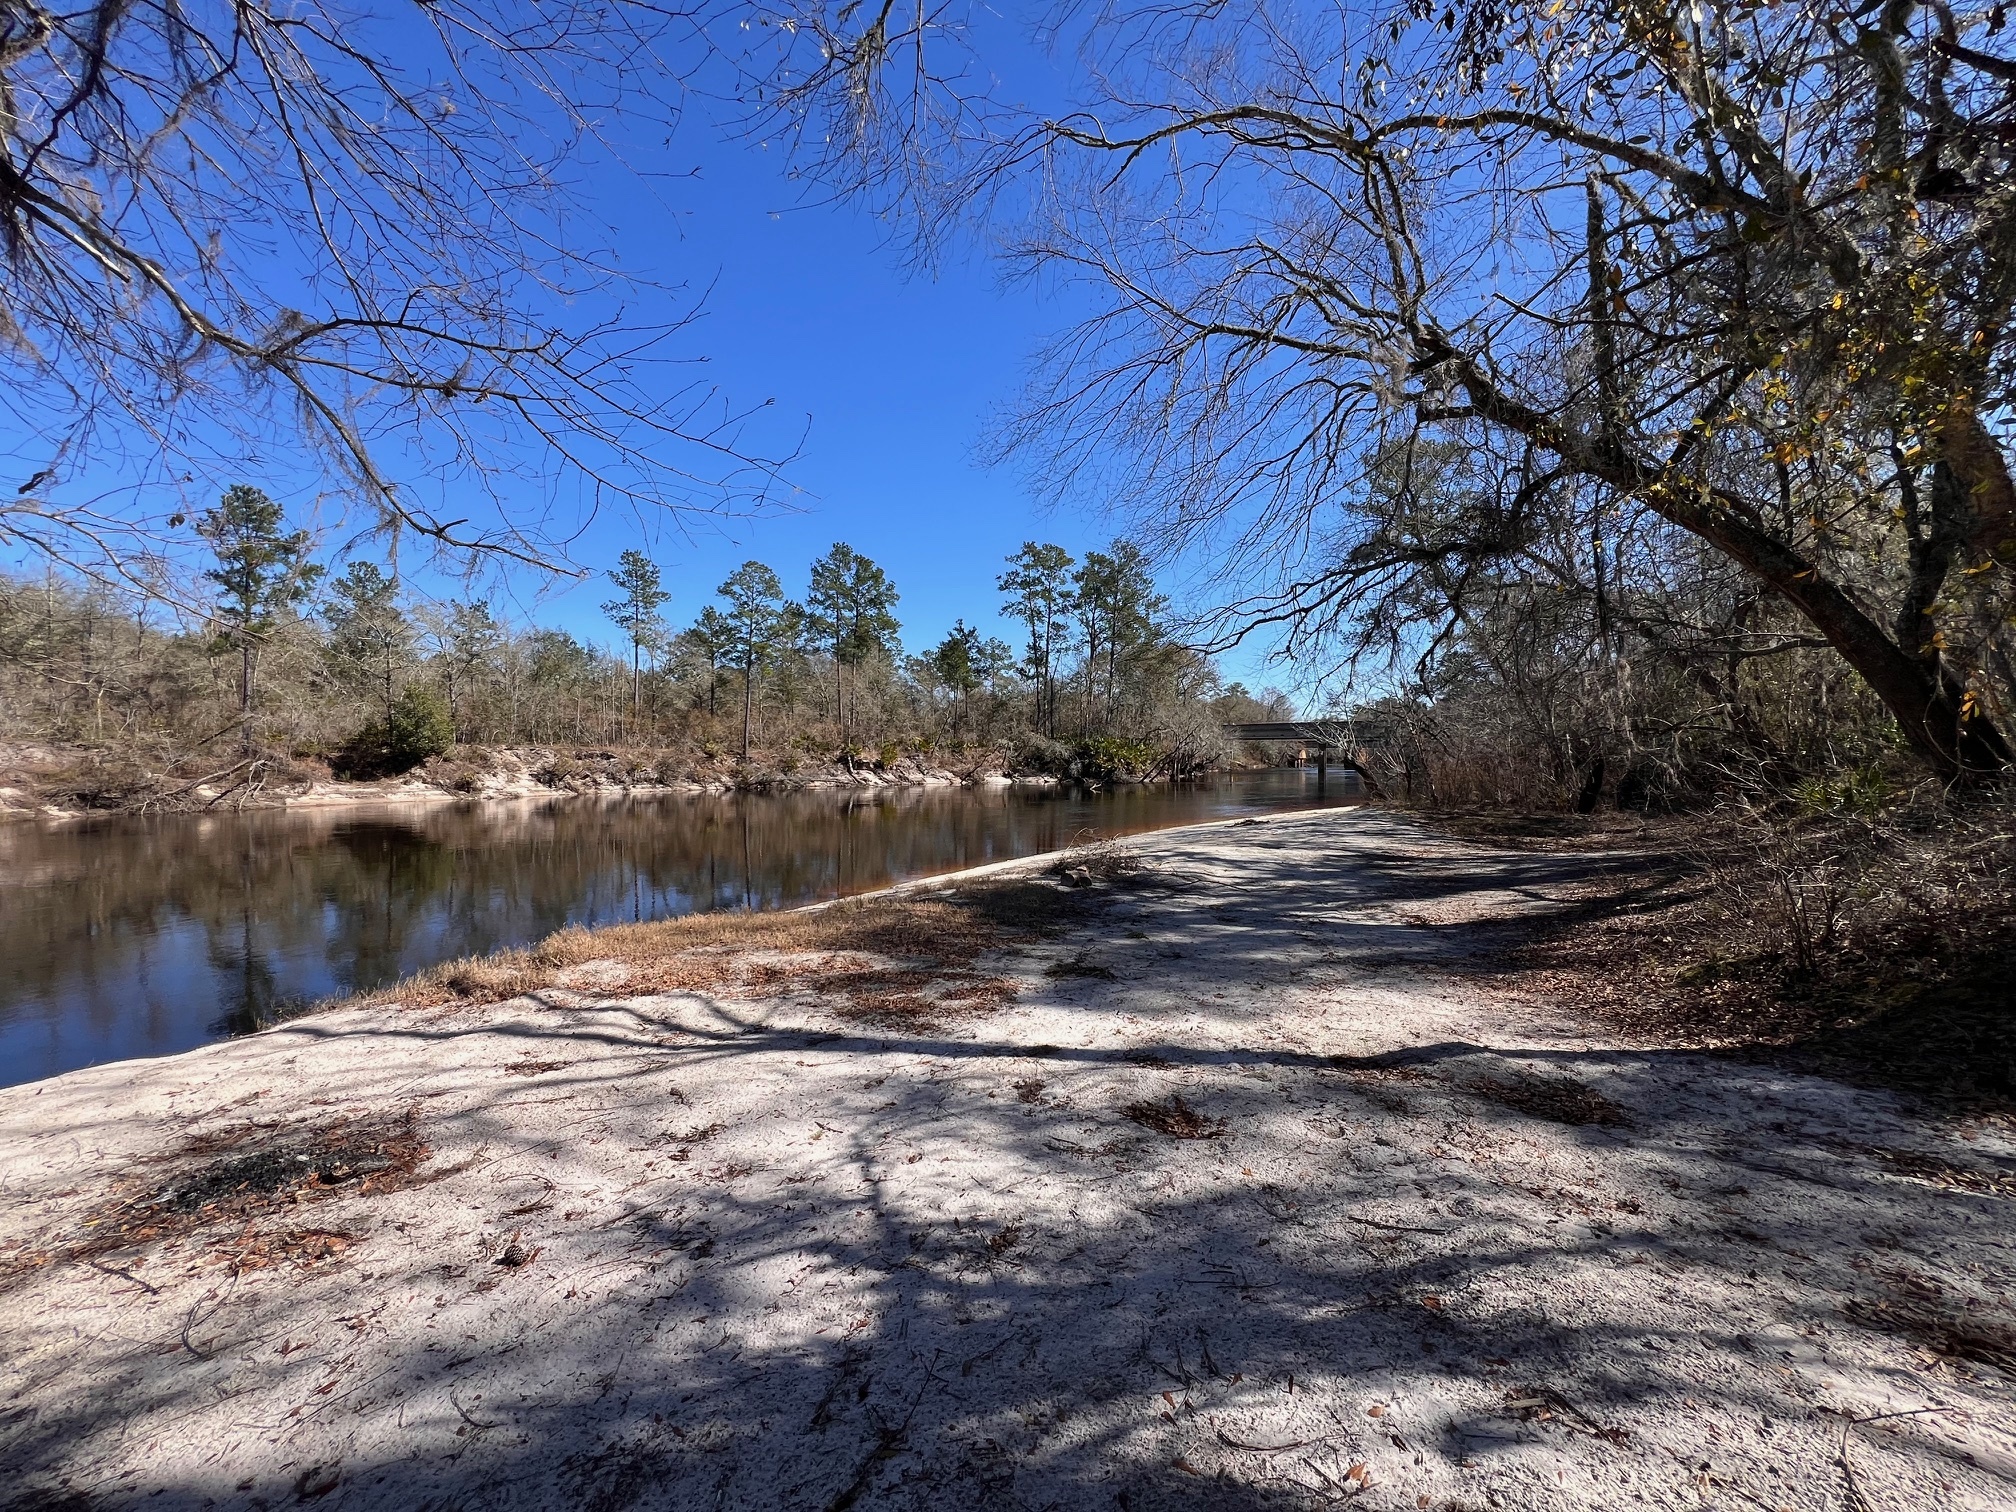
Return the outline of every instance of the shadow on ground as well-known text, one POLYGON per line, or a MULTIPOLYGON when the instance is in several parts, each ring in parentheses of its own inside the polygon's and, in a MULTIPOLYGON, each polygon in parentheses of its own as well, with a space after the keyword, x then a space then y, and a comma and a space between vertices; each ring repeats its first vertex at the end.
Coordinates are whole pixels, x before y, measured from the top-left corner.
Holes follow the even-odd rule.
POLYGON ((1731 1496, 1762 1507, 1989 1506, 2016 1486, 2016 1445, 1985 1426, 2008 1406, 1998 1297, 1983 1265, 2007 1261, 2005 1163, 1834 1083, 1585 1039, 1443 974, 1503 945, 1489 921, 1542 919, 1643 869, 1631 856, 1490 855, 1426 842, 1391 819, 1322 817, 1143 843, 1148 869, 1088 895, 1082 925, 1010 963, 1026 983, 1017 1007, 967 1023, 872 1034, 838 1030, 814 1003, 738 1004, 689 995, 600 1003, 558 994, 474 1013, 337 1015, 170 1063, 193 1104, 180 1134, 258 1115, 282 1134, 353 1107, 412 1108, 437 1179, 383 1196, 333 1189, 246 1224, 350 1234, 332 1258, 251 1270, 232 1263, 235 1229, 65 1263, 64 1227, 163 1147, 101 1073, 12 1094, 0 1131, 53 1130, 8 1174, 49 1263, 16 1265, 0 1302, 11 1341, 0 1430, 7 1507, 651 1508, 1128 1509, 1610 1507, 1731 1496), (1196 1120, 1140 1117, 1179 1098, 1196 1120))

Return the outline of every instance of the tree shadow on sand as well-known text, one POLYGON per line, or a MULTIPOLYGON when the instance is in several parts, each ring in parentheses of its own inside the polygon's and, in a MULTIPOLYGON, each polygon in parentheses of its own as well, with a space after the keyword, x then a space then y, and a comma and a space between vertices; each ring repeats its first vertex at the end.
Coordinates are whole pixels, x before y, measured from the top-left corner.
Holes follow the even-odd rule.
POLYGON ((419 1124, 446 1175, 395 1196, 330 1198, 316 1220, 368 1236, 333 1262, 167 1284, 167 1267, 37 1278, 52 1306, 0 1424, 11 1506, 573 1508, 1189 1509, 1614 1506, 1736 1489, 1757 1504, 1818 1509, 1852 1494, 1903 1507, 1945 1486, 1983 1497, 2002 1487, 1982 1445, 1928 1410, 1853 1444, 1815 1372, 1974 1409, 2003 1398, 1991 1360, 1912 1363, 1931 1306, 1910 1278, 1952 1280, 2001 1198, 1940 1183, 1892 1158, 1914 1131, 1881 1103, 1825 1084, 1688 1056, 1518 1035, 1432 1038, 1368 1021, 1361 1045, 1298 1048, 1277 1008, 1288 991, 1420 992, 1420 971, 1475 947, 1433 911, 1479 895, 1546 909, 1602 858, 1336 859, 1247 849, 1231 883, 1185 855, 1114 894, 1050 956, 1103 962, 1112 976, 1045 977, 1039 1026, 1094 1013, 1132 1027, 1126 1043, 1033 1044, 992 1018, 935 1032, 838 1032, 692 996, 587 1005, 561 993, 501 1016, 307 1021, 274 1038, 306 1064, 318 1040, 379 1047, 316 1089, 330 1099, 383 1095, 384 1065, 430 1065, 419 1124), (138 1315, 65 1356, 51 1344, 62 1307, 117 1291, 138 1315), (1245 984, 1216 1022, 1247 1020, 1252 1033, 1202 1044, 1182 1032, 1202 991, 1245 984), (1129 1107, 1180 1101, 1214 1137, 1135 1118, 1129 1107), (519 1111, 535 1098, 583 1110, 535 1128, 519 1111))

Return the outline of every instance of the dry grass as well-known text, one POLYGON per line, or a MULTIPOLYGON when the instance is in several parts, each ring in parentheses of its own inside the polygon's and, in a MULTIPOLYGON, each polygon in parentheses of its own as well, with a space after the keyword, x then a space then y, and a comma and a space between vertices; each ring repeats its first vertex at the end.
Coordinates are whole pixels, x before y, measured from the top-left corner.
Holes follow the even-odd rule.
POLYGON ((2016 1105, 2016 1024, 2007 983, 2016 978, 2016 818, 2006 801, 1969 806, 1902 808, 1872 817, 1839 811, 1797 816, 1720 813, 1698 817, 1698 832, 1684 849, 1646 863, 1644 875, 1533 927, 1476 972, 1521 993, 1575 1006, 1610 1029, 1649 1042, 1718 1050, 1911 1093, 1932 1103, 2004 1111, 2016 1105))
POLYGON ((1404 809, 1406 815, 1431 829, 1459 838, 1509 850, 1553 852, 1672 847, 1699 839, 1700 816, 1651 815, 1610 810, 1584 815, 1570 812, 1517 810, 1481 806, 1404 809))
POLYGON ((843 1021, 887 1027, 917 1027, 994 1010, 1014 999, 1014 981, 975 969, 982 957, 1044 936, 1083 916, 1087 903, 1051 882, 1037 880, 980 885, 946 897, 867 899, 790 912, 713 912, 645 924, 563 930, 534 946, 440 964, 393 985, 324 1007, 417 1006, 496 1002, 569 986, 568 974, 592 962, 612 964, 605 990, 635 995, 694 991, 724 997, 767 998, 808 992, 826 998, 843 1021))

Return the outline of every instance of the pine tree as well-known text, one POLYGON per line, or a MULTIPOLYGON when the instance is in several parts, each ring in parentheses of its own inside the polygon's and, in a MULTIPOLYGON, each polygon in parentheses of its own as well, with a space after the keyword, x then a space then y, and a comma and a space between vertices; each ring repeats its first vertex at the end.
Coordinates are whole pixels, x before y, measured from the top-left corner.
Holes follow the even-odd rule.
POLYGON ((851 730, 845 703, 845 669, 857 668, 875 656, 893 656, 900 624, 890 611, 900 598, 882 568, 844 543, 835 543, 827 555, 812 564, 805 610, 807 628, 830 652, 835 666, 836 722, 841 725, 843 745, 851 745, 851 730))
POLYGON ((718 689, 721 665, 730 658, 737 642, 736 629, 717 607, 710 605, 703 609, 696 622, 678 637, 681 648, 694 659, 704 663, 707 674, 707 704, 710 717, 718 715, 718 689))
POLYGON ((259 489, 239 483, 226 491, 216 507, 201 515, 194 529, 210 546, 218 565, 202 574, 221 591, 212 614, 219 627, 218 647, 238 650, 241 661, 239 698, 241 745, 248 750, 252 742, 258 648, 274 629, 277 615, 299 604, 310 594, 323 569, 305 560, 310 541, 307 531, 283 532, 283 509, 259 489))
POLYGON ((623 629, 631 647, 631 715, 633 731, 641 720, 640 673, 642 651, 661 642, 664 627, 659 611, 671 596, 663 590, 660 568, 640 552, 627 549, 620 554, 618 570, 607 575, 623 593, 623 597, 603 603, 600 609, 623 629))
POLYGON ((1104 677, 1104 724, 1113 724, 1122 665, 1160 638, 1156 621, 1167 609, 1167 600, 1156 591, 1145 554, 1129 540, 1114 540, 1109 552, 1087 552, 1073 579, 1072 605, 1086 649, 1085 673, 1087 717, 1090 721, 1096 681, 1104 677))
POLYGON ((931 653, 929 663, 931 670, 943 685, 952 691, 956 700, 955 709, 962 713, 970 713, 970 696, 982 683, 976 660, 981 644, 979 633, 962 620, 957 620, 947 635, 931 653))
POLYGON ((758 673, 775 656, 779 630, 786 622, 788 608, 779 580, 772 568, 753 560, 740 567, 716 591, 728 604, 724 617, 734 636, 731 655, 743 678, 744 697, 742 759, 748 760, 752 739, 754 695, 758 673))
POLYGON ((1007 597, 1003 611, 1023 621, 1029 630, 1027 666, 1036 683, 1045 732, 1055 737, 1057 718, 1056 666, 1072 601, 1070 574, 1075 560, 1058 545, 1026 542, 1022 549, 1007 559, 1008 571, 1001 575, 996 584, 1007 597))
POLYGON ((380 698, 387 720, 393 713, 396 675, 413 660, 414 629, 398 603, 399 584, 371 561, 351 562, 344 576, 331 582, 331 595, 322 608, 330 631, 325 653, 337 677, 353 686, 371 686, 380 698))
POLYGON ((505 633, 483 601, 470 601, 453 604, 444 649, 449 715, 458 739, 462 737, 465 725, 460 698, 466 698, 468 684, 492 665, 505 640, 505 633))

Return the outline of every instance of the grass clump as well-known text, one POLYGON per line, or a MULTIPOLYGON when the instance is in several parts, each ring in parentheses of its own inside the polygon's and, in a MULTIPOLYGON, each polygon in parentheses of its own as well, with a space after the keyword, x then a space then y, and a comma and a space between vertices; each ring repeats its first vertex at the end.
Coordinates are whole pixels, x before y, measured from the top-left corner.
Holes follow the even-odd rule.
POLYGON ((496 1002, 570 986, 570 973, 591 963, 615 968, 600 980, 619 982, 623 995, 690 992, 749 998, 816 992, 832 999, 832 1011, 848 1022, 895 1027, 920 1027, 997 1008, 1014 998, 1015 982, 976 967, 983 957, 1053 932, 1083 912, 1070 893, 1046 881, 1011 881, 932 898, 875 897, 790 912, 715 912, 593 930, 571 926, 532 946, 443 963, 390 986, 331 1006, 434 1006, 496 1002))

